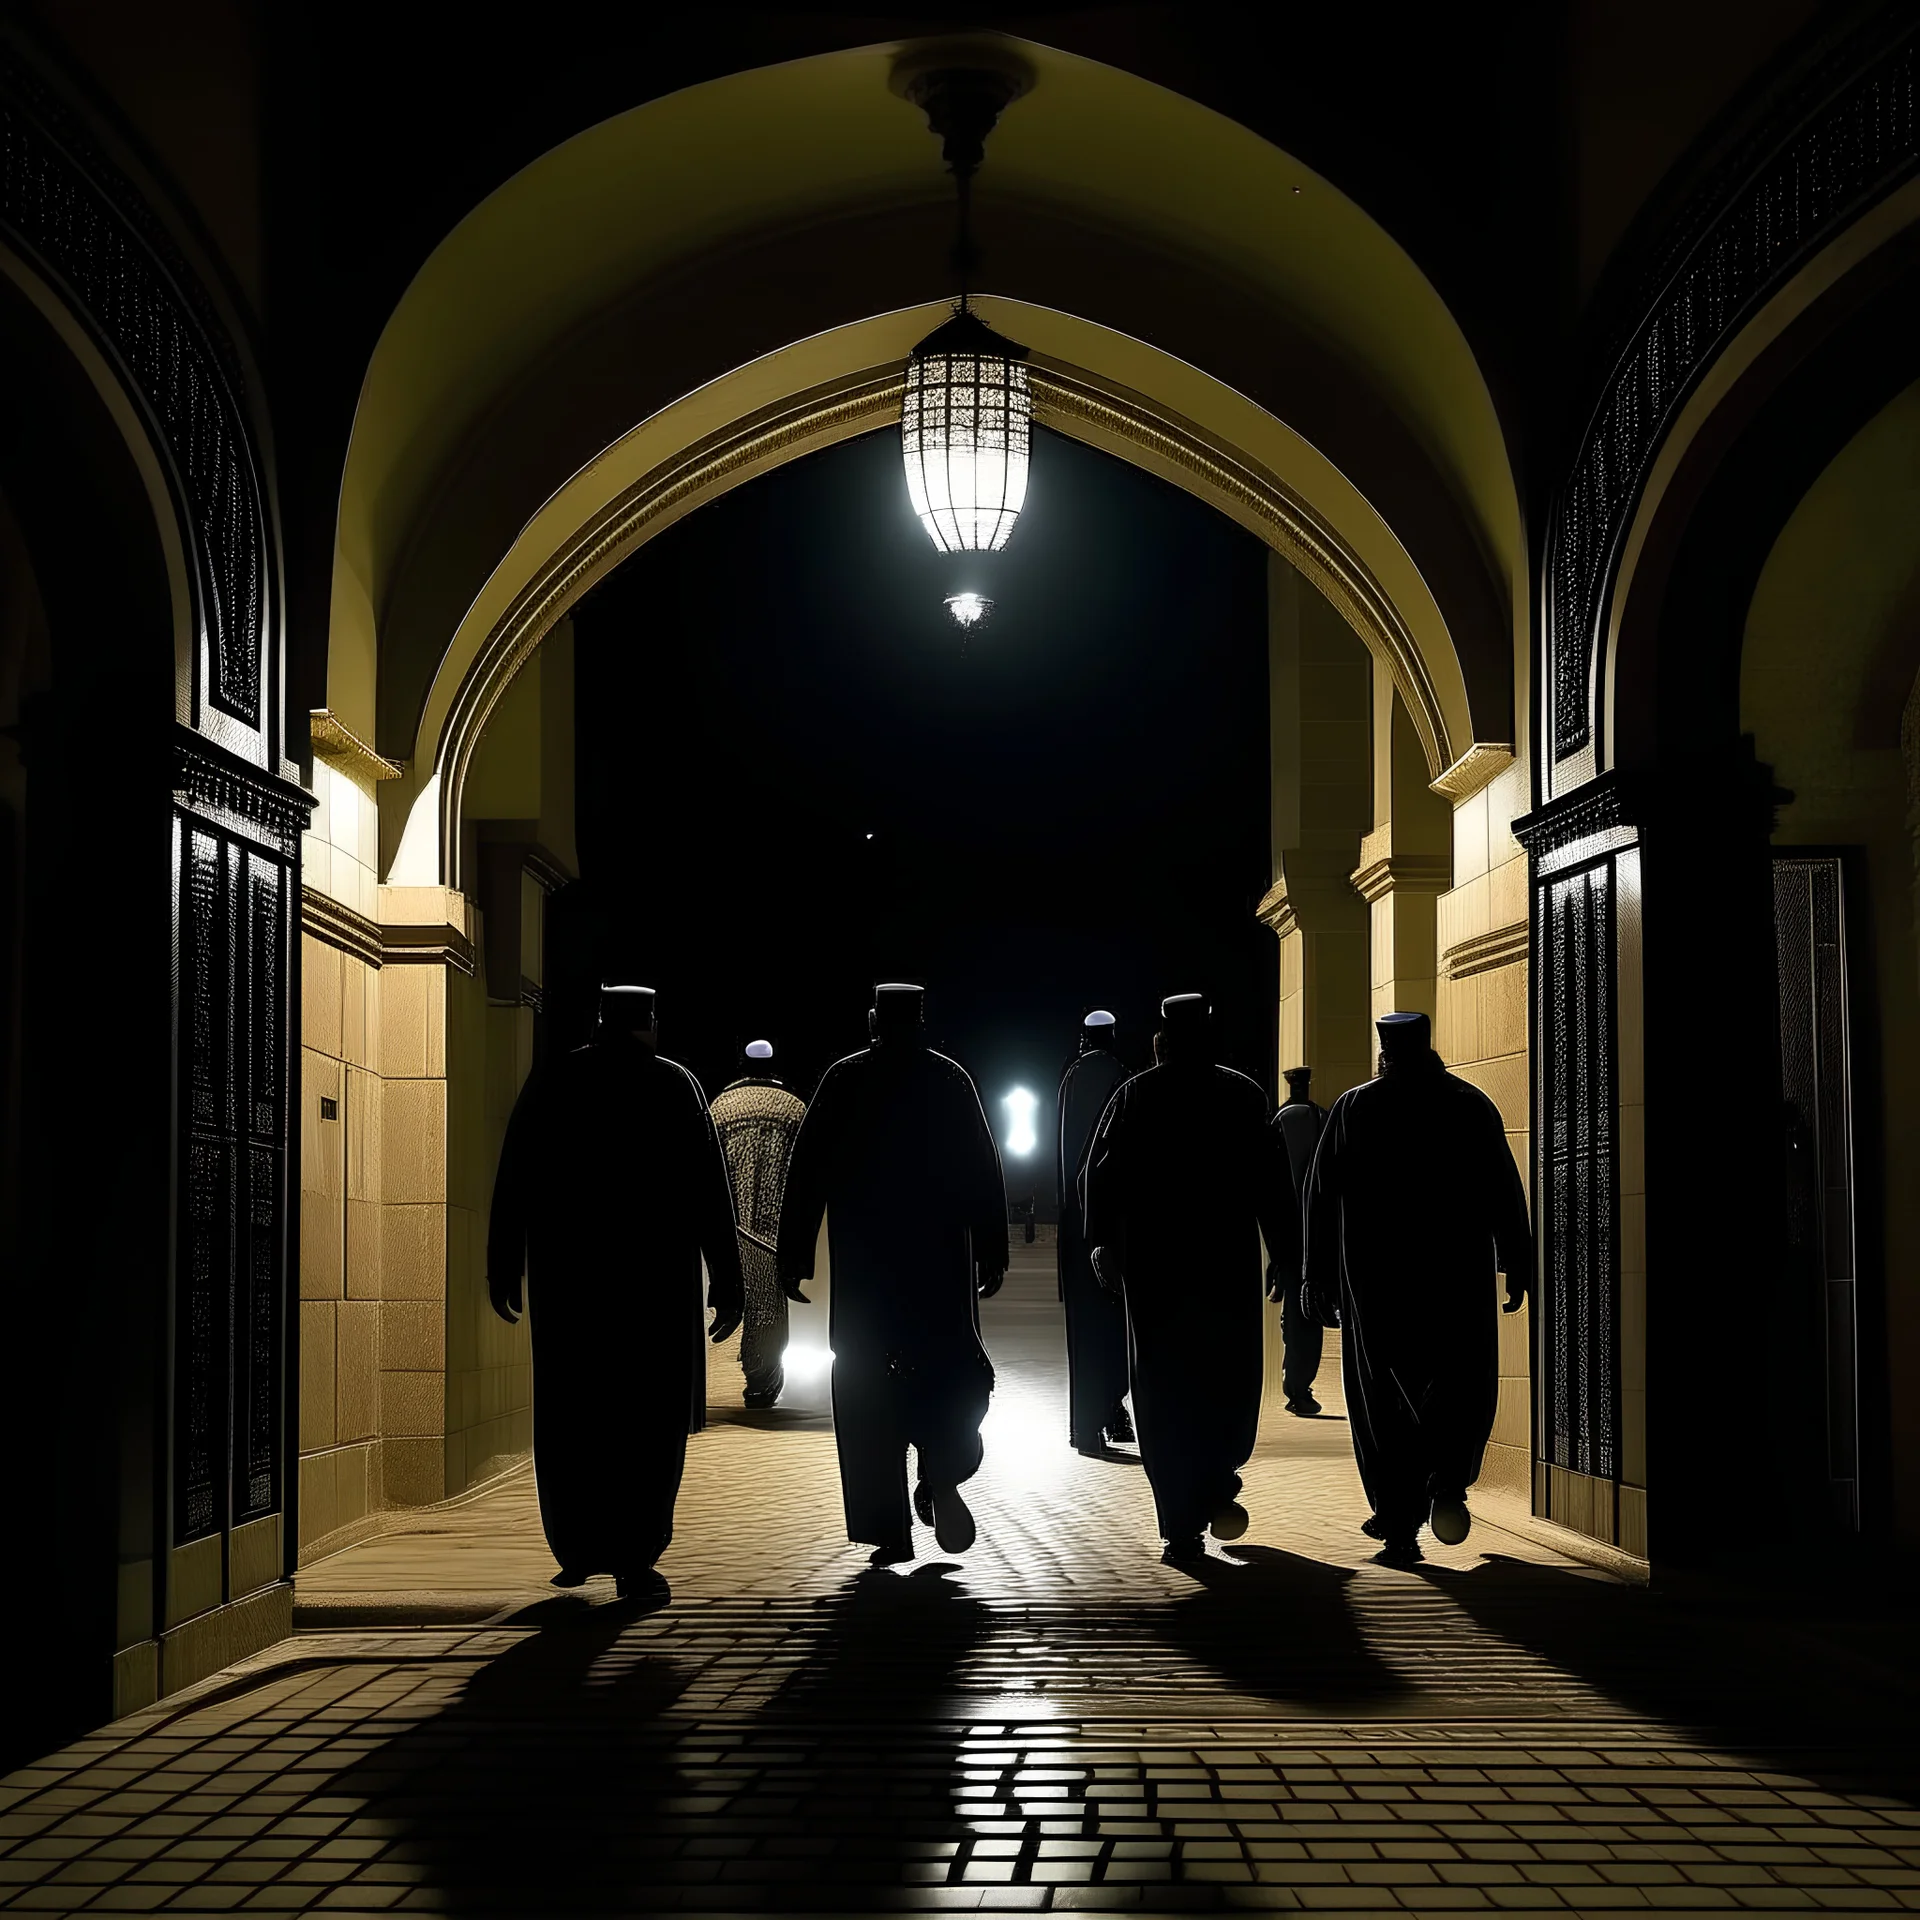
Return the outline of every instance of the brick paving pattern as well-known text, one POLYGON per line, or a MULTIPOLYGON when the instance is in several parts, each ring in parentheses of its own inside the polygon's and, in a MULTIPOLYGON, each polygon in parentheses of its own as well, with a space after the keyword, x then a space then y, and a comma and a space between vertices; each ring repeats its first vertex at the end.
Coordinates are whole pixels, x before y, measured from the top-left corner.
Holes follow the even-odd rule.
POLYGON ((0 1905, 32 1911, 581 1913, 994 1910, 1475 1909, 1763 1908, 1846 1912, 1920 1907, 1920 1762, 1896 1733, 1912 1723, 1913 1679, 1885 1640, 1769 1612, 1652 1597, 1489 1526, 1415 1573, 1374 1566, 1341 1421, 1271 1422, 1248 1481, 1253 1533, 1194 1576, 1161 1567, 1138 1466, 1081 1460, 1064 1446, 1057 1316, 1036 1249, 987 1316, 1000 1372, 974 1553, 876 1574, 843 1539, 826 1421, 805 1411, 726 1415, 693 1445, 666 1610, 636 1618, 602 1584, 557 1596, 526 1476, 303 1572, 296 1637, 186 1694, 112 1726, 0 1784, 0 1905))

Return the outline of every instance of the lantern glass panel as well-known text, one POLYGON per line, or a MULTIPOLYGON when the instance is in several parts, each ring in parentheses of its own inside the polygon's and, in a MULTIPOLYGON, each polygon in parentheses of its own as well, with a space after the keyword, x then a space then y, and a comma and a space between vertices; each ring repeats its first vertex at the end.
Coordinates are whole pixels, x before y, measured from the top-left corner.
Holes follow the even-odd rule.
POLYGON ((991 353, 935 351, 917 355, 909 362, 902 418, 903 453, 911 503, 936 546, 944 551, 996 551, 1004 547, 1024 501, 1028 477, 1031 403, 1027 369, 1023 362, 991 353))

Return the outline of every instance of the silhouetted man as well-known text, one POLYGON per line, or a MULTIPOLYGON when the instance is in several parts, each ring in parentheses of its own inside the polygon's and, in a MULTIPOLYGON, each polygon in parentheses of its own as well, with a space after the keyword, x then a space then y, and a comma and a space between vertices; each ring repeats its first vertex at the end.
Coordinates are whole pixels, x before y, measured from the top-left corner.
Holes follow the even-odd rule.
POLYGON ((707 1262, 715 1341, 724 1340, 741 1322, 742 1282, 726 1168, 702 1090, 687 1069, 659 1056, 651 988, 602 987, 597 1038, 530 1076, 510 1118, 494 1190, 488 1245, 489 1288, 495 1311, 511 1323, 521 1317, 523 1273, 531 1293, 534 1378, 534 1455, 543 1529, 560 1568, 553 1584, 574 1587, 596 1573, 612 1573, 622 1597, 665 1589, 653 1566, 669 1543, 688 1434, 705 1424, 701 1262, 707 1262))
POLYGON ((1424 1521, 1446 1545, 1465 1540, 1470 1526, 1465 1492, 1477 1479, 1496 1410, 1498 1375, 1494 1274, 1506 1274, 1506 1311, 1518 1311, 1529 1289, 1532 1256, 1525 1192, 1494 1103, 1474 1086, 1448 1073, 1432 1048, 1426 1015, 1396 1012, 1380 1019, 1379 1078, 1341 1094, 1331 1111, 1310 1175, 1306 1211, 1304 1311, 1342 1328, 1344 1386, 1357 1462, 1374 1514, 1366 1529, 1384 1541, 1383 1561, 1407 1565, 1422 1558, 1417 1536, 1424 1521))
POLYGON ((1170 1565, 1204 1556, 1203 1529, 1226 1541, 1246 1531, 1240 1473, 1256 1438, 1263 1372, 1261 1236, 1279 1261, 1298 1258, 1299 1210, 1266 1093, 1256 1082, 1214 1061, 1209 1008, 1203 995, 1186 993, 1164 1000, 1154 1067, 1126 1081, 1113 1096, 1095 1134, 1086 1167, 1086 1232, 1096 1272, 1105 1284, 1123 1287, 1129 1320, 1134 1421, 1170 1565))
POLYGON ((1097 1009, 1084 1018, 1078 1056, 1063 1072, 1057 1103, 1057 1271, 1066 1329, 1069 1381, 1070 1442, 1083 1454, 1103 1456, 1109 1442, 1130 1441, 1135 1437, 1124 1402, 1128 1384, 1125 1309, 1117 1296, 1101 1286, 1092 1271, 1084 1234, 1079 1182, 1093 1134, 1111 1096, 1128 1075, 1115 1052, 1115 1025, 1112 1013, 1097 1009))
MULTIPOLYGON (((1287 1412, 1302 1417, 1317 1415, 1322 1409, 1312 1391, 1322 1357, 1324 1334, 1318 1323, 1305 1318, 1300 1305, 1301 1272, 1298 1263, 1290 1260, 1284 1267, 1276 1265, 1271 1274, 1270 1293, 1277 1294, 1282 1308, 1283 1388, 1287 1412)), ((1288 1097, 1275 1115, 1274 1124, 1284 1142, 1295 1190, 1304 1196, 1308 1174, 1326 1119, 1326 1111, 1310 1099, 1311 1068, 1303 1066, 1285 1070, 1288 1097)))
POLYGON ((830 1066, 809 1108, 795 1148, 780 1229, 778 1267, 790 1298, 804 1300, 823 1211, 827 1217, 832 1274, 833 1412, 849 1539, 874 1546, 873 1565, 893 1564, 912 1557, 911 1516, 933 1525, 942 1551, 963 1552, 975 1539, 974 1521, 957 1489, 982 1463, 981 1428, 994 1377, 979 1335, 977 1298, 998 1292, 1008 1263, 1007 1205, 1000 1161, 975 1086, 963 1068, 925 1045, 922 988, 890 982, 876 988, 869 1049, 830 1066), (910 1444, 917 1452, 917 1482, 910 1510, 904 1456, 910 1444))
POLYGON ((772 1073, 773 1047, 766 1040, 753 1040, 744 1050, 742 1075, 721 1091, 710 1110, 726 1163, 731 1186, 745 1291, 741 1357, 747 1407, 774 1406, 784 1386, 783 1358, 788 1336, 788 1300, 776 1273, 778 1231, 789 1166, 805 1107, 772 1073))

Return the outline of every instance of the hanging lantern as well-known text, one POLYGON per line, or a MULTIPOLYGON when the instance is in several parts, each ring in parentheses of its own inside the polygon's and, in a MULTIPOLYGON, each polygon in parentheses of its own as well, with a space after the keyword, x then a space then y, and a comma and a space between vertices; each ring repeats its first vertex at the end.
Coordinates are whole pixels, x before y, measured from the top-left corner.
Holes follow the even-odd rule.
POLYGON ((1029 460, 1031 404, 1025 349, 999 335, 964 306, 961 311, 918 344, 908 362, 902 417, 902 447, 910 501, 936 547, 945 552, 998 551, 1005 546, 1026 495, 1029 460))
MULTIPOLYGON (((961 293, 956 313, 917 345, 908 360, 902 416, 902 450, 911 503, 937 548, 945 552, 993 552, 1004 548, 1024 502, 1028 478, 1031 408, 1026 349, 993 332, 969 307, 969 286, 977 264, 970 223, 972 179, 983 161, 985 141, 1003 109, 1032 83, 1026 69, 935 66, 895 76, 903 92, 924 109, 955 180, 957 225, 953 259, 961 293)), ((964 627, 972 623, 949 599, 948 606, 964 627)))

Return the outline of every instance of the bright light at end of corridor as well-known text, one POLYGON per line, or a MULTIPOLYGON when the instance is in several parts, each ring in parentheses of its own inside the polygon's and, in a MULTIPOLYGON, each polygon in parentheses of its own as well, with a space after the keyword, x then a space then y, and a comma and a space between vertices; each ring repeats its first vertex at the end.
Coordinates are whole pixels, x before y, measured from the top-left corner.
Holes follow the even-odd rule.
POLYGON ((783 1351, 782 1362, 784 1372, 797 1382, 805 1383, 821 1376, 831 1367, 833 1356, 828 1348, 809 1345, 790 1345, 783 1351))
POLYGON ((1024 1089, 1017 1088, 1004 1098, 1003 1105, 1008 1109, 1010 1123, 1004 1146, 1010 1154, 1023 1157, 1033 1152, 1038 1144, 1033 1118, 1039 1102, 1034 1094, 1024 1089))

